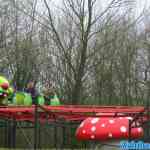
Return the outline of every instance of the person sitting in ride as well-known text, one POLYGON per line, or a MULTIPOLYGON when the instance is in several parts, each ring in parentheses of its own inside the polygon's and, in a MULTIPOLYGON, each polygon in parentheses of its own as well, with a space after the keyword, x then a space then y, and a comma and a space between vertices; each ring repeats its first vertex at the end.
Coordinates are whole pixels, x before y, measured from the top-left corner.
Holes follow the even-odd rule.
POLYGON ((0 76, 0 104, 3 105, 7 105, 8 101, 8 97, 11 96, 12 92, 13 94, 13 89, 14 88, 10 87, 9 81, 5 78, 6 77, 0 76))
POLYGON ((36 101, 37 103, 37 99, 39 95, 37 89, 36 90, 36 85, 35 81, 30 81, 27 85, 27 89, 26 87, 25 92, 31 94, 32 100, 32 104, 37 104, 36 101))
POLYGON ((54 89, 54 88, 51 87, 47 84, 44 90, 43 91, 45 102, 46 105, 54 105, 52 106, 60 105, 60 101, 54 89))

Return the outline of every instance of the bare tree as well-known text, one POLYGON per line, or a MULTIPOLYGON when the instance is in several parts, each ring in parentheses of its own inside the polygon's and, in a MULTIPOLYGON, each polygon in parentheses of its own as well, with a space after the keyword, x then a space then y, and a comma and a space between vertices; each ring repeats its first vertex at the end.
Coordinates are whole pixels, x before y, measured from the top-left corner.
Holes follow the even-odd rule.
MULTIPOLYGON (((87 59, 91 59, 88 56, 89 50, 93 47, 89 48, 90 41, 94 40, 92 38, 98 31, 95 30, 95 25, 99 23, 103 20, 102 18, 104 17, 107 11, 111 8, 116 6, 120 6, 123 2, 124 1, 112 0, 106 9, 99 15, 95 15, 94 12, 95 6, 97 1, 93 0, 94 1, 88 0, 89 1, 83 0, 75 0, 77 1, 69 0, 64 0, 63 2, 64 6, 64 10, 62 7, 63 14, 67 16, 72 22, 72 27, 73 30, 69 32, 71 36, 71 32, 74 37, 66 37, 67 41, 69 40, 69 43, 65 43, 61 36, 59 31, 56 27, 56 26, 52 12, 47 1, 45 0, 44 1, 45 5, 48 11, 48 13, 53 41, 55 42, 56 46, 60 53, 63 57, 63 63, 68 66, 68 67, 70 71, 66 72, 70 72, 74 75, 70 78, 70 74, 69 74, 63 78, 68 78, 67 81, 71 81, 72 82, 70 91, 71 95, 71 99, 73 104, 78 104, 82 94, 83 86, 83 79, 85 76, 87 71, 86 69, 87 63, 87 59), (77 46, 73 44, 76 42, 77 46), (74 38, 75 42, 73 40, 74 38)), ((68 30, 70 29, 66 29, 66 31, 68 30)))

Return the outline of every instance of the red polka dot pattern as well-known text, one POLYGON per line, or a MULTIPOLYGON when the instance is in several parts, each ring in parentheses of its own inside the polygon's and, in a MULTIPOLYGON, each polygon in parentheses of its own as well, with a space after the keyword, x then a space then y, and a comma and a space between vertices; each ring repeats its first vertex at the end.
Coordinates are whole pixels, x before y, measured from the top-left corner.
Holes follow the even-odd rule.
MULTIPOLYGON (((129 138, 129 120, 131 120, 134 118, 130 117, 120 117, 116 118, 110 117, 112 118, 105 117, 99 118, 101 117, 93 117, 95 118, 89 117, 81 123, 81 124, 78 128, 76 132, 76 136, 78 140, 100 140, 100 141, 112 139, 125 139, 129 138)), ((143 129, 140 127, 139 127, 132 126, 131 133, 131 137, 134 138, 138 138, 143 136, 143 129)))

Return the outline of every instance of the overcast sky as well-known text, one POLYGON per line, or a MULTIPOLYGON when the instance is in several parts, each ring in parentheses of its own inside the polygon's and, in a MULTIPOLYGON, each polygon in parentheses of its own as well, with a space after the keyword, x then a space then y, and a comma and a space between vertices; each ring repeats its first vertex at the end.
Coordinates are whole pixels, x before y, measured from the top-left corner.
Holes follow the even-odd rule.
POLYGON ((145 6, 147 10, 150 6, 150 0, 136 0, 137 2, 137 7, 136 11, 139 13, 142 11, 145 6))
MULTIPOLYGON (((150 0, 136 0, 136 5, 135 12, 137 15, 140 14, 140 13, 143 9, 145 6, 146 8, 150 7, 150 0)), ((102 6, 106 6, 107 4, 108 3, 112 0, 96 0, 100 2, 102 6)), ((55 5, 59 5, 60 6, 61 5, 61 1, 63 0, 52 0, 52 1, 55 5)))
MULTIPOLYGON (((134 4, 134 8, 133 6, 134 10, 132 11, 134 14, 135 18, 137 18, 141 13, 144 8, 146 9, 150 8, 150 0, 134 0, 137 2, 134 4)), ((47 0, 47 2, 50 2, 51 8, 55 8, 54 9, 53 13, 54 11, 54 15, 55 13, 56 15, 58 10, 55 9, 57 7, 61 7, 62 3, 62 0, 47 0)), ((97 6, 96 4, 97 8, 103 8, 104 10, 107 5, 108 7, 108 3, 109 3, 113 0, 97 0, 98 5, 97 6), (100 7, 99 6, 100 4, 100 7)), ((37 8, 39 12, 43 12, 44 11, 45 13, 45 6, 43 2, 45 1, 43 0, 38 0, 39 3, 38 4, 37 8)), ((98 9, 96 14, 99 13, 99 9, 98 9)), ((101 11, 103 9, 100 9, 100 10, 101 11)), ((149 21, 150 19, 150 18, 148 19, 149 21)))

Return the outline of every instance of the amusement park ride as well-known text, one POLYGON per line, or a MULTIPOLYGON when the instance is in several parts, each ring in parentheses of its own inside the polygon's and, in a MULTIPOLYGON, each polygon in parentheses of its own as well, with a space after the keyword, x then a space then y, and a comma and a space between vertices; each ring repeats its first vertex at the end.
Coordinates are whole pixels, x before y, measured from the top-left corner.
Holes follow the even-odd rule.
MULTIPOLYGON (((123 139, 137 139, 142 137, 144 133, 143 125, 150 120, 149 112, 150 112, 149 106, 143 107, 145 106, 90 106, 86 105, 82 106, 78 105, 65 105, 55 106, 45 105, 35 104, 37 105, 25 106, 0 106, 0 119, 9 121, 13 122, 13 126, 12 137, 13 142, 12 147, 15 147, 15 135, 14 131, 17 122, 30 122, 34 125, 35 137, 34 149, 38 148, 37 138, 36 140, 37 123, 44 124, 47 122, 52 123, 60 120, 64 122, 68 122, 69 121, 74 122, 78 122, 79 126, 77 127, 75 135, 78 140, 83 141, 105 141, 123 139)), ((1 87, 4 87, 6 90, 6 84, 1 87)))

